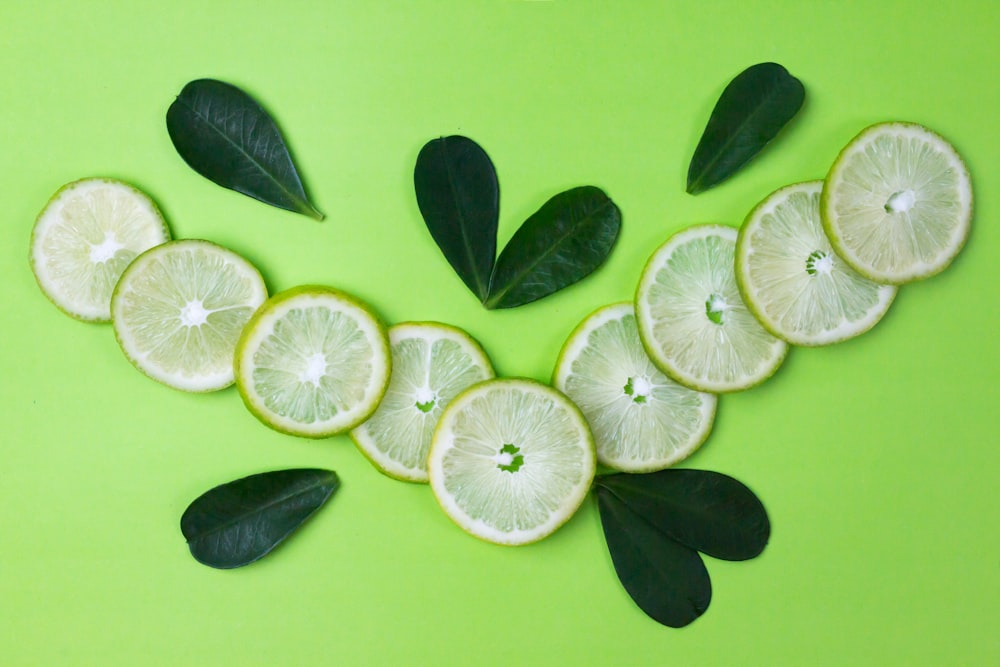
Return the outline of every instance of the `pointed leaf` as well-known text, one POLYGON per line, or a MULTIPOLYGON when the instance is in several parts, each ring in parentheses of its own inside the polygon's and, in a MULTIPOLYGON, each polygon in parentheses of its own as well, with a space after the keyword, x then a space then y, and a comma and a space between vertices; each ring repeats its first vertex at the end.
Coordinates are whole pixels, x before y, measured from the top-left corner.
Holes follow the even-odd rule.
POLYGON ((429 141, 419 152, 414 172, 414 185, 418 205, 428 229, 447 260, 472 292, 482 301, 486 298, 496 256, 496 243, 499 209, 499 191, 497 177, 493 164, 483 149, 471 139, 461 136, 448 136, 429 141))
POLYGON ((217 80, 203 79, 188 83, 167 111, 167 129, 177 151, 190 167, 215 183, 280 208, 300 213, 322 221, 323 216, 308 200, 297 172, 279 130, 270 116, 253 98, 235 86, 217 80))
POLYGON ((318 469, 288 469, 256 474, 215 487, 198 497, 185 511, 181 519, 181 528, 194 558, 205 565, 225 569, 243 566, 255 561, 267 554, 285 539, 324 504, 339 486, 338 476, 333 471, 318 469))
POLYGON ((615 474, 598 477, 595 483, 610 492, 629 508, 672 539, 716 558, 728 560, 745 560, 758 556, 767 544, 770 533, 769 520, 764 506, 749 488, 733 478, 717 472, 688 469, 668 469, 648 474, 615 474))
POLYGON ((616 241, 621 225, 621 215, 617 206, 598 187, 582 186, 557 194, 548 201, 520 227, 500 254, 491 280, 489 296, 485 303, 488 308, 510 308, 531 302, 553 293, 586 277, 604 262, 616 241))
POLYGON ((661 624, 677 628, 687 625, 702 615, 710 604, 712 592, 710 578, 698 552, 670 539, 632 511, 606 488, 597 487, 598 506, 606 541, 617 575, 624 588, 640 608, 649 616, 661 624))
POLYGON ((687 192, 693 194, 706 190, 729 178, 760 152, 798 111, 803 104, 805 92, 802 83, 788 73, 784 67, 775 63, 761 63, 745 70, 732 80, 723 92, 712 113, 689 166, 687 181, 687 192))

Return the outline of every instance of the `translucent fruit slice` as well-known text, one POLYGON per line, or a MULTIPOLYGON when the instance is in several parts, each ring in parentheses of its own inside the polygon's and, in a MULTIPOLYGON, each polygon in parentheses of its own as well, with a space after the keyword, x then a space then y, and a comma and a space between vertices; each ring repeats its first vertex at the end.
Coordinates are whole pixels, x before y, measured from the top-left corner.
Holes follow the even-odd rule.
POLYGON ((598 461, 604 465, 627 472, 651 472, 665 468, 689 456, 706 440, 712 428, 717 404, 716 395, 696 391, 676 383, 656 368, 647 355, 640 341, 632 302, 604 306, 584 320, 567 340, 558 359, 552 384, 573 400, 587 418, 594 436, 598 461))
POLYGON ((373 413, 386 390, 391 366, 389 343, 385 327, 368 305, 341 291, 322 286, 301 286, 276 294, 263 305, 248 323, 238 343, 235 359, 236 384, 247 408, 264 423, 280 432, 309 437, 326 437, 355 428, 373 413))
POLYGON ((267 297, 266 287, 260 274, 250 262, 230 250, 204 240, 177 240, 152 248, 135 259, 124 272, 113 294, 111 308, 116 338, 129 360, 143 373, 169 386, 186 391, 203 392, 218 390, 233 383, 233 356, 236 344, 245 323, 267 297))
POLYGON ((876 324, 888 309, 897 291, 896 287, 872 282, 849 267, 833 250, 820 222, 819 205, 823 181, 814 181, 784 187, 768 196, 751 212, 741 228, 737 242, 735 263, 737 282, 744 301, 761 323, 773 334, 792 344, 814 346, 838 342, 861 334, 876 324))
POLYGON ((64 185, 49 201, 36 220, 31 237, 31 266, 40 288, 52 302, 69 315, 82 320, 107 322, 111 319, 110 306, 113 290, 123 271, 137 255, 150 248, 168 241, 170 236, 162 215, 150 198, 132 186, 117 180, 102 178, 88 178, 64 185))
POLYGON ((498 544, 519 545, 537 541, 551 534, 574 514, 586 496, 592 482, 596 466, 593 439, 583 414, 565 395, 546 385, 528 379, 494 379, 477 384, 461 393, 445 408, 434 434, 428 462, 430 485, 440 506, 455 523, 474 536, 498 544))
POLYGON ((643 270, 637 290, 635 306, 640 337, 650 357, 659 368, 676 381, 699 391, 718 393, 742 390, 760 383, 772 375, 781 364, 787 352, 787 344, 769 333, 748 310, 741 298, 735 281, 734 260, 737 230, 728 226, 704 224, 690 227, 675 234, 653 253, 643 270))
POLYGON ((379 470, 392 477, 407 481, 428 482, 427 458, 434 429, 443 410, 456 395, 473 384, 493 377, 494 373, 488 357, 480 345, 465 332, 455 327, 433 322, 395 324, 388 332, 392 355, 390 381, 384 396, 374 414, 351 432, 352 439, 379 470))
POLYGON ((900 284, 927 277, 943 270, 960 251, 968 236, 971 222, 973 198, 970 176, 960 156, 946 140, 926 128, 912 123, 891 122, 878 124, 865 129, 842 150, 826 178, 820 205, 823 226, 836 252, 858 272, 876 282, 900 284))

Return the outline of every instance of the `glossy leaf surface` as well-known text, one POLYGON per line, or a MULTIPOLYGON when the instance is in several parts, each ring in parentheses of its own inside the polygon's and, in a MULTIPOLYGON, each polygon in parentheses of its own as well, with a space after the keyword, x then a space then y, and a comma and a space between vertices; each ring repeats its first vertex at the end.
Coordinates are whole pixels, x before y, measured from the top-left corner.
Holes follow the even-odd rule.
POLYGON ((225 569, 246 565, 263 557, 283 541, 326 502, 339 486, 338 476, 333 471, 318 469, 289 469, 256 474, 218 486, 201 495, 188 506, 181 519, 181 528, 194 558, 205 565, 225 569))
POLYGON ((499 190, 497 176, 492 162, 484 150, 471 139, 457 135, 430 140, 420 151, 414 171, 414 185, 418 205, 428 230, 449 263, 467 286, 482 301, 486 299, 496 256, 498 218, 499 214, 499 190))
POLYGON ((598 187, 582 186, 555 195, 521 225, 497 259, 485 305, 489 308, 510 308, 528 303, 553 293, 586 277, 604 262, 616 241, 621 225, 621 215, 617 206, 598 187))
POLYGON ((774 63, 761 63, 746 69, 728 84, 715 106, 689 166, 687 181, 687 192, 695 194, 715 186, 737 172, 771 141, 802 106, 805 94, 804 86, 781 65, 774 63))
POLYGON ((767 544, 770 533, 769 519, 762 503, 750 489, 732 477, 712 471, 685 469, 668 469, 648 474, 612 474, 599 477, 596 482, 599 488, 613 495, 634 513, 655 527, 659 532, 684 545, 714 557, 727 560, 746 560, 759 555, 767 544))
POLYGON ((661 624, 677 628, 690 624, 704 613, 710 604, 712 593, 710 578, 701 557, 696 551, 669 538, 633 511, 609 489, 599 485, 596 490, 601 521, 607 545, 617 574, 622 585, 638 606, 649 616, 661 624))
POLYGON ((177 151, 190 167, 215 183, 280 208, 300 213, 322 221, 323 216, 307 199, 300 179, 281 134, 270 115, 249 95, 231 84, 211 79, 201 79, 188 83, 167 111, 167 129, 177 151))

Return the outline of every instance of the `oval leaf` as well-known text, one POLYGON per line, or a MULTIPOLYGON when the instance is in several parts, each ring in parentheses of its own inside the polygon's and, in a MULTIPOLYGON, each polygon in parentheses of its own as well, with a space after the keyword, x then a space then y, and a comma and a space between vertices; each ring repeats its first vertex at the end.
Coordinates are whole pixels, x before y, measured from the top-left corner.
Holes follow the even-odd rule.
POLYGON ((192 502, 181 517, 181 528, 194 558, 203 564, 222 569, 236 568, 258 560, 277 546, 325 503, 340 485, 336 472, 319 469, 289 469, 256 474, 215 487, 192 502))
POLYGON ((798 111, 803 104, 805 92, 802 82, 789 74, 783 66, 775 63, 761 63, 745 70, 730 82, 718 100, 690 163, 687 180, 687 192, 693 194, 706 190, 729 178, 760 152, 798 111))
POLYGON ((606 488, 597 487, 598 507, 607 545, 618 577, 626 591, 646 614, 661 624, 677 628, 687 625, 702 615, 710 604, 712 592, 710 577, 698 552, 670 539, 628 508, 616 495, 606 488))
POLYGON ((621 225, 621 215, 617 206, 598 187, 582 186, 557 194, 548 201, 519 228, 499 256, 491 280, 489 296, 485 303, 488 308, 510 308, 531 302, 553 293, 586 277, 604 262, 616 241, 621 225))
POLYGON ((713 557, 728 560, 745 560, 758 556, 767 544, 770 533, 769 519, 762 503, 749 488, 733 478, 717 472, 688 469, 669 469, 647 474, 613 474, 599 477, 595 483, 613 495, 633 512, 640 516, 669 538, 713 557))
POLYGON ((499 191, 497 177, 493 164, 483 149, 471 139, 461 136, 449 136, 430 141, 420 150, 414 171, 414 185, 418 205, 428 229, 447 260, 466 285, 482 302, 486 298, 496 256, 496 241, 499 211, 499 191))
POLYGON ((203 79, 188 83, 167 111, 167 129, 176 150, 191 168, 217 184, 280 208, 300 213, 321 220, 325 217, 307 200, 300 179, 281 135, 273 120, 253 98, 235 86, 217 80, 203 79))

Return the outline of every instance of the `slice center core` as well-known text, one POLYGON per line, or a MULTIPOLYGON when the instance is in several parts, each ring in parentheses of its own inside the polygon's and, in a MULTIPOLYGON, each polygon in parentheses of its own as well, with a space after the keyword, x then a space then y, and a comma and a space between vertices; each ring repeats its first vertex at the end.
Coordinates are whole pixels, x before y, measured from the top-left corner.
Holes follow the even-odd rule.
POLYGON ((183 325, 189 327, 199 327, 206 322, 210 312, 204 308, 201 300, 196 299, 188 302, 181 310, 180 318, 183 325))
POLYGON ((322 352, 317 352, 305 358, 306 365, 300 376, 300 381, 304 383, 311 383, 318 387, 322 378, 326 373, 326 367, 327 365, 325 356, 322 352))
POLYGON ((640 376, 629 377, 623 389, 624 393, 632 398, 633 402, 639 404, 644 404, 652 390, 652 385, 647 378, 640 376))
POLYGON ((809 275, 826 274, 831 273, 833 266, 833 259, 830 254, 821 250, 815 250, 806 258, 806 270, 809 275))
POLYGON ((98 244, 91 244, 89 256, 90 261, 94 263, 104 263, 112 259, 119 250, 125 247, 123 244, 119 243, 114 233, 110 231, 106 231, 104 240, 98 244))
POLYGON ((718 325, 723 325, 723 313, 728 307, 724 298, 718 294, 711 294, 706 302, 706 314, 709 320, 718 325))
POLYGON ((912 208, 916 201, 915 193, 911 190, 902 190, 892 194, 886 202, 884 206, 886 212, 891 213, 906 212, 912 208))
POLYGON ((503 445, 494 459, 497 463, 497 468, 504 471, 511 473, 517 472, 524 462, 524 457, 519 453, 520 449, 512 444, 508 443, 503 445))
POLYGON ((437 400, 437 396, 430 388, 425 386, 417 389, 414 396, 414 404, 417 409, 423 413, 427 413, 434 409, 437 400))

